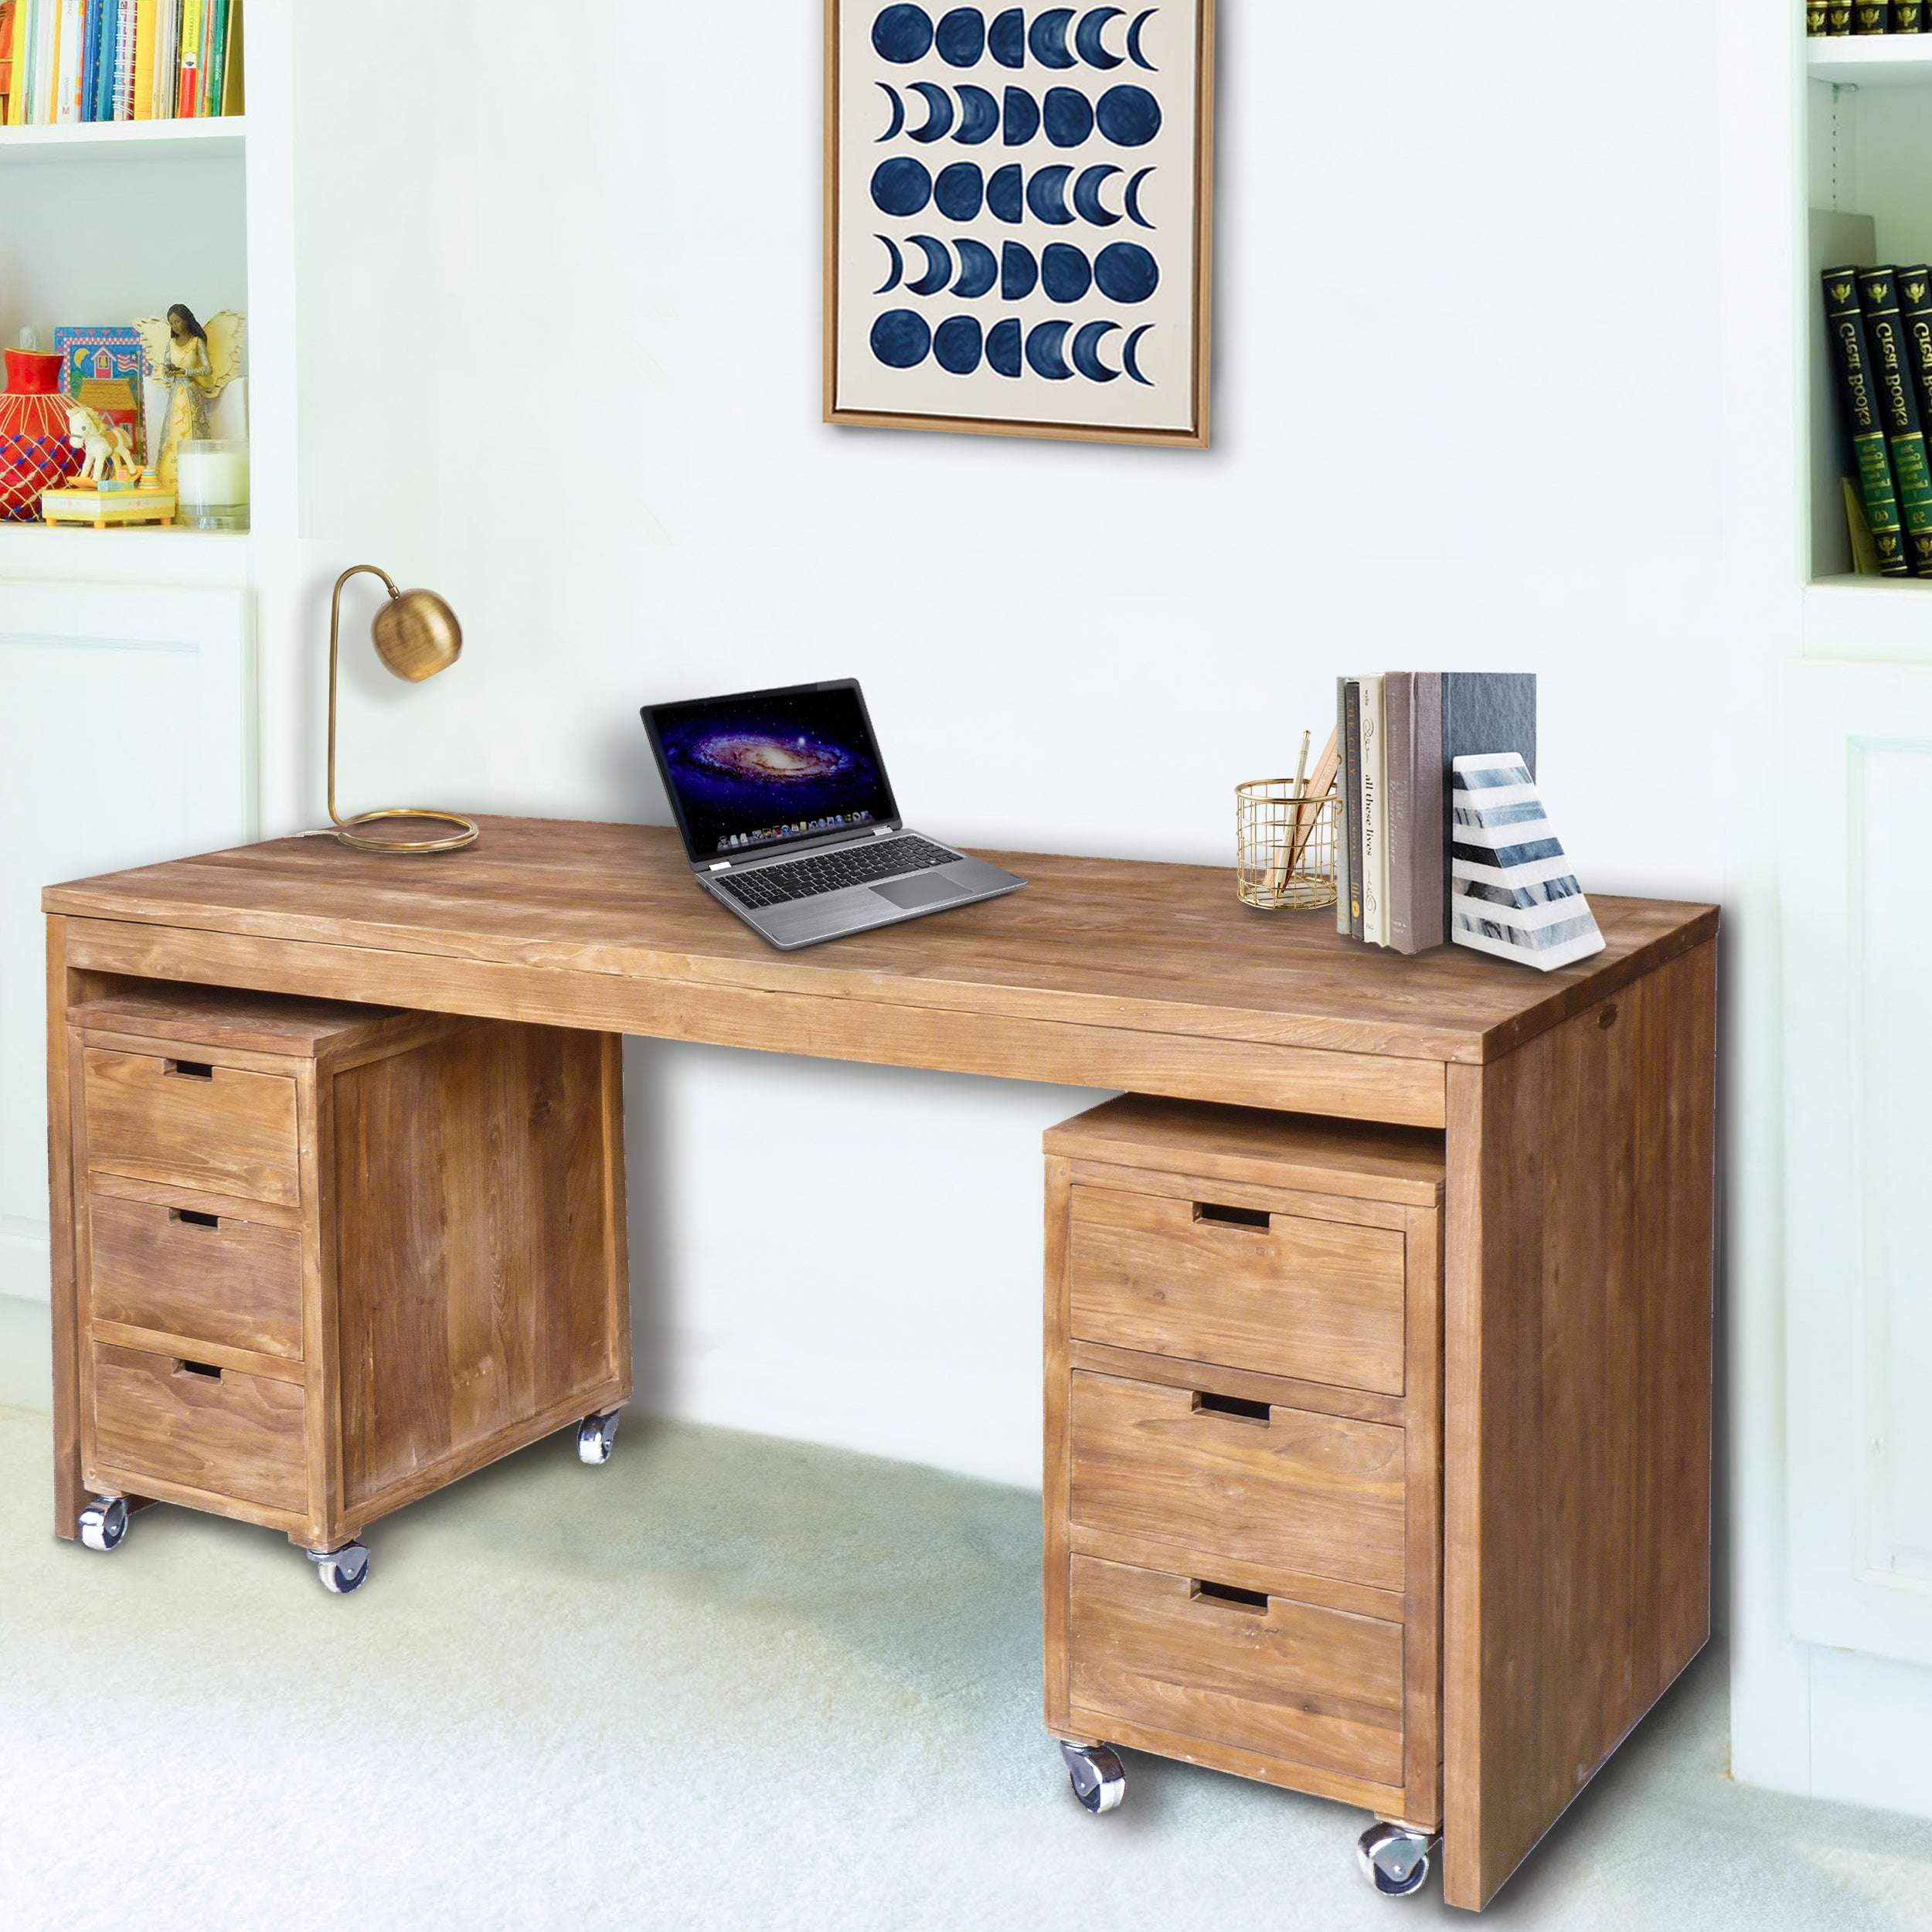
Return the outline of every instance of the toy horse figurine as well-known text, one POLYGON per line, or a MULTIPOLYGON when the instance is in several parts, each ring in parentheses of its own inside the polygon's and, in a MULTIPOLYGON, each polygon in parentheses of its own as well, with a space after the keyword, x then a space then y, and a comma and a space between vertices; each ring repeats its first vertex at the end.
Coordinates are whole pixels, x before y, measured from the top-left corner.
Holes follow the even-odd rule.
POLYGON ((80 475, 97 488, 110 467, 116 481, 131 481, 138 477, 130 435, 124 426, 110 421, 94 409, 77 403, 68 409, 66 421, 70 441, 83 447, 86 457, 80 475))

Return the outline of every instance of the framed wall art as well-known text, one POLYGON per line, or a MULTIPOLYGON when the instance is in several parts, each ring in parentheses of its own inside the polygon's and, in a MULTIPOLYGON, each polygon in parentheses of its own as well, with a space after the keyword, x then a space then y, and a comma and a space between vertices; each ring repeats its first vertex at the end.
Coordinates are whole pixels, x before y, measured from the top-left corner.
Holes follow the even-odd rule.
POLYGON ((825 418, 829 423, 1203 447, 1208 441, 1213 0, 1162 0, 1159 5, 986 8, 893 0, 826 0, 825 418))

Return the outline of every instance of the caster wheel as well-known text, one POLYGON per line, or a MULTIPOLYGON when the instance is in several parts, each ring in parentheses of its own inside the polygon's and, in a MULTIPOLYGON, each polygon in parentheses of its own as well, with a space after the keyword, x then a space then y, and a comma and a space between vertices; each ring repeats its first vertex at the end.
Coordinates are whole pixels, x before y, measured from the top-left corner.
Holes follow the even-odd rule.
POLYGON ((1377 1891, 1387 1896, 1410 1896, 1421 1889, 1429 1874, 1431 1852, 1438 1839, 1430 1834, 1397 1825, 1378 1821, 1361 1834, 1356 1853, 1364 1873, 1377 1891))
POLYGON ((97 1497, 80 1512, 78 1522, 80 1541, 88 1548, 104 1553, 114 1550, 124 1539, 130 1520, 125 1498, 97 1497))
POLYGON ((317 1564, 318 1576, 325 1588, 332 1594, 348 1594, 359 1588, 368 1579, 371 1553, 359 1543, 351 1543, 333 1552, 308 1551, 310 1560, 317 1564))
POLYGON ((585 1418, 580 1424, 577 1440, 578 1453, 581 1461, 588 1465, 600 1465, 608 1461, 611 1456, 622 1410, 614 1410, 585 1418))
POLYGON ((1060 1747, 1075 1795, 1086 1810, 1097 1815, 1119 1806, 1125 1791, 1124 1768, 1113 1747, 1103 1744, 1089 1747, 1062 1741, 1060 1747))

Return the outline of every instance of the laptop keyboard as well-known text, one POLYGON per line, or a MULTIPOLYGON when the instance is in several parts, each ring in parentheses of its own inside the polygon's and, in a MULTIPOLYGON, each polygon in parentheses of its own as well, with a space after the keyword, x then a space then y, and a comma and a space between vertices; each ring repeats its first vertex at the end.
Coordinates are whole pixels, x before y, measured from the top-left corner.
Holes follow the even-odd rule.
POLYGON ((907 835, 804 858, 716 879, 717 887, 746 908, 762 908, 955 862, 959 855, 916 835, 907 835))

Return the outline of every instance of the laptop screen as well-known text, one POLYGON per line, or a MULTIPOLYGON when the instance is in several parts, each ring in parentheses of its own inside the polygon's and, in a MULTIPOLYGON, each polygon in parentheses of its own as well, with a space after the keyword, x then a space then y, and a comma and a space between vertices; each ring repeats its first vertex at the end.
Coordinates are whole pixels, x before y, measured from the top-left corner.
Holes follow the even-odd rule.
POLYGON ((856 682, 849 680, 644 708, 642 714, 689 854, 693 862, 726 858, 896 820, 898 814, 856 682))

